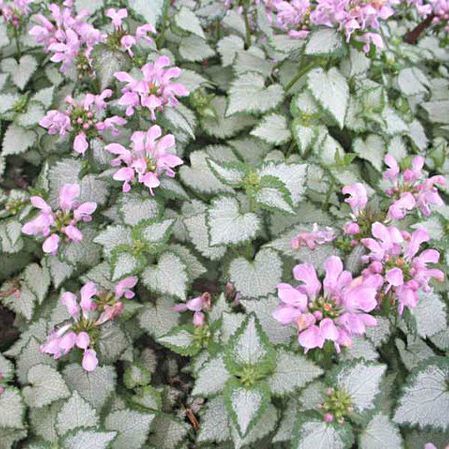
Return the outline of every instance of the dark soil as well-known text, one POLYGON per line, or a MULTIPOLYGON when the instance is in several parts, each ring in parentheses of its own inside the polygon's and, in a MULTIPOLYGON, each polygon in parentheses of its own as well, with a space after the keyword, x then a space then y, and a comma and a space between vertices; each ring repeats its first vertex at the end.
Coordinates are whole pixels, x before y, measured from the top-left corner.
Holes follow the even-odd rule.
POLYGON ((0 350, 4 350, 10 346, 19 336, 18 331, 13 325, 14 321, 14 314, 5 308, 0 305, 0 350))

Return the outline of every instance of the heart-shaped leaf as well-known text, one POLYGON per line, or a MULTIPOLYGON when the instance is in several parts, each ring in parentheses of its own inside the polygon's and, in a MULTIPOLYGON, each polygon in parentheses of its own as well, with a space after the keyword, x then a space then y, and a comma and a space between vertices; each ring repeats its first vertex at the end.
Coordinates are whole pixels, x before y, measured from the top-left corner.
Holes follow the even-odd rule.
POLYGON ((219 245, 240 244, 246 241, 251 240, 257 235, 260 227, 260 219, 255 213, 241 213, 239 202, 234 198, 225 196, 214 200, 211 206, 208 210, 208 220, 210 240, 211 245, 219 245))
POLYGON ((51 403, 57 400, 66 398, 70 396, 70 392, 60 373, 50 366, 39 364, 31 368, 28 373, 28 381, 33 386, 28 386, 23 389, 23 395, 26 403, 31 407, 42 407, 51 403))
POLYGON ((251 262, 242 257, 238 257, 231 262, 229 269, 229 275, 230 279, 235 285, 236 290, 241 293, 243 297, 254 298, 262 297, 274 292, 277 284, 281 281, 282 273, 282 262, 276 251, 269 249, 262 249, 251 262))
POLYGON ((2 72, 9 73, 13 82, 20 90, 24 89, 24 88, 37 68, 38 64, 36 60, 33 56, 29 55, 25 55, 20 58, 19 62, 12 58, 4 59, 1 63, 2 72))
POLYGON ((62 436, 69 432, 79 428, 83 428, 96 427, 98 423, 98 417, 94 408, 75 391, 74 391, 70 399, 66 401, 57 416, 57 426, 58 434, 62 436))
POLYGON ((224 393, 225 403, 228 411, 240 435, 244 437, 255 424, 268 405, 270 400, 270 394, 267 385, 261 383, 251 388, 246 388, 240 384, 236 380, 232 380, 227 385, 224 393))
POLYGON ((158 260, 158 264, 147 267, 143 273, 142 279, 144 283, 149 289, 158 293, 172 295, 181 299, 181 300, 185 300, 188 281, 187 269, 181 258, 176 254, 169 252, 164 252, 158 260))
POLYGON ((317 68, 308 73, 308 86, 313 96, 320 105, 335 121, 343 129, 349 99, 349 89, 347 81, 337 68, 332 68, 327 72, 321 68, 317 68))

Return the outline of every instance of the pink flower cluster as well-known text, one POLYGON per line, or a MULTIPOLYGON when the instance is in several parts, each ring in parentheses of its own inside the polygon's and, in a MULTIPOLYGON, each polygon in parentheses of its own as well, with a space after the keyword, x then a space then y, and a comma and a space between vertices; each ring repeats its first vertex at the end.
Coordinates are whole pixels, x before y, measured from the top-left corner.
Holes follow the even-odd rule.
POLYGON ((354 278, 350 272, 344 270, 342 260, 335 256, 331 256, 324 262, 325 276, 323 282, 319 281, 315 268, 311 265, 306 263, 295 266, 293 270, 293 275, 300 283, 296 288, 284 282, 278 285, 278 293, 281 303, 273 313, 273 317, 283 325, 295 324, 298 330, 298 342, 307 351, 314 348, 323 348, 326 341, 331 341, 339 353, 341 346, 350 346, 354 335, 363 335, 368 327, 377 325, 376 319, 369 314, 377 307, 376 295, 383 282, 381 276, 377 274, 354 278))
POLYGON ((145 64, 141 69, 142 75, 142 79, 136 79, 127 72, 116 72, 114 75, 116 79, 127 84, 122 89, 122 96, 119 101, 120 105, 126 106, 126 115, 129 116, 134 114, 136 108, 140 107, 147 108, 150 112, 152 121, 156 119, 156 111, 161 111, 165 107, 174 107, 178 105, 178 97, 186 96, 190 93, 184 85, 171 81, 175 78, 178 78, 181 74, 181 69, 177 67, 170 67, 171 62, 168 56, 160 56, 152 63, 145 64))
POLYGON ((177 312, 182 312, 189 311, 193 312, 193 322, 194 326, 199 327, 204 326, 206 319, 206 317, 204 312, 210 310, 211 306, 211 297, 210 293, 206 292, 199 296, 194 298, 182 304, 178 304, 173 307, 173 310, 177 312))
POLYGON ((128 193, 131 189, 131 183, 137 182, 149 188, 152 195, 154 189, 160 185, 160 177, 164 174, 172 178, 175 174, 173 168, 182 164, 184 162, 179 157, 169 151, 173 149, 175 145, 175 139, 173 135, 169 134, 162 136, 162 129, 157 125, 153 125, 147 132, 139 131, 133 133, 131 137, 131 149, 127 149, 120 144, 116 143, 109 144, 105 148, 107 151, 117 156, 111 163, 115 167, 125 165, 114 174, 113 179, 123 182, 122 190, 128 193))
POLYGON ((291 242, 292 249, 298 249, 303 246, 307 246, 309 249, 314 250, 318 245, 322 245, 330 242, 335 239, 335 234, 332 228, 326 226, 324 229, 320 229, 317 223, 314 223, 313 226, 312 231, 303 231, 293 238, 291 242))
POLYGON ((312 10, 312 5, 309 0, 293 0, 289 1, 277 0, 273 2, 276 15, 276 24, 281 30, 288 31, 288 35, 293 38, 302 39, 307 37, 310 31, 310 17, 312 10))
POLYGON ((387 190, 386 194, 395 199, 388 211, 388 218, 395 220, 400 220, 404 218, 407 213, 415 209, 419 209, 424 216, 430 216, 431 212, 430 206, 442 206, 444 203, 440 196, 436 185, 445 186, 446 184, 444 177, 440 175, 430 177, 426 177, 422 171, 424 164, 424 158, 420 156, 416 156, 412 161, 411 168, 408 168, 401 173, 399 166, 394 157, 389 154, 385 156, 385 162, 388 167, 384 174, 384 178, 392 183, 392 187, 387 190))
POLYGON ((370 264, 364 273, 368 275, 380 274, 384 277, 385 293, 392 291, 398 302, 399 313, 402 314, 405 307, 415 308, 419 300, 418 291, 430 292, 431 288, 429 283, 433 278, 441 282, 444 278, 444 274, 441 270, 429 267, 429 264, 438 263, 440 255, 436 249, 426 249, 419 254, 421 244, 430 240, 428 232, 423 228, 418 229, 411 234, 406 231, 401 231, 393 226, 388 227, 377 222, 372 225, 372 238, 362 239, 362 243, 370 252, 363 259, 370 264))
POLYGON ((11 25, 15 28, 19 28, 23 21, 23 18, 29 15, 32 9, 29 6, 33 0, 14 0, 10 1, 4 0, 0 0, 0 14, 3 18, 6 23, 11 25))
POLYGON ((91 216, 96 209, 97 205, 95 202, 85 202, 80 204, 75 200, 80 194, 80 186, 77 184, 64 184, 60 190, 59 195, 59 209, 53 211, 52 209, 44 199, 38 196, 32 196, 31 201, 32 205, 40 210, 37 217, 23 225, 22 230, 23 234, 46 237, 42 247, 43 251, 48 254, 56 254, 61 241, 61 236, 69 241, 80 242, 83 238, 82 232, 78 229, 77 224, 80 222, 88 222, 92 220, 91 216))
POLYGON ((109 8, 106 12, 106 16, 110 18, 115 32, 108 37, 109 42, 119 42, 120 48, 128 53, 130 57, 134 57, 132 47, 138 43, 138 41, 143 41, 149 44, 153 43, 153 39, 149 35, 157 32, 152 24, 147 24, 137 27, 135 35, 130 34, 125 30, 123 21, 128 17, 128 11, 124 8, 117 10, 113 8, 109 8))
POLYGON ((432 24, 437 25, 444 25, 445 31, 449 31, 449 0, 429 0, 427 3, 423 0, 408 0, 407 3, 415 7, 419 15, 425 17, 432 16, 432 24))
POLYGON ((279 0, 274 0, 273 4, 276 12, 276 23, 282 30, 287 31, 290 36, 296 38, 306 38, 312 25, 317 26, 334 27, 344 32, 348 43, 352 36, 356 34, 356 40, 364 43, 364 51, 368 52, 372 42, 377 48, 383 48, 383 42, 381 37, 377 32, 380 27, 380 21, 387 19, 394 14, 393 5, 399 2, 395 0, 373 0, 369 1, 359 0, 317 0, 313 2, 309 0, 293 0, 289 1, 279 0))
POLYGON ((116 127, 125 125, 127 122, 123 117, 115 116, 104 118, 105 111, 107 107, 106 99, 112 96, 112 90, 106 89, 99 95, 87 93, 82 100, 78 101, 74 100, 71 96, 67 96, 65 100, 68 106, 64 112, 56 110, 51 110, 40 120, 39 124, 43 127, 47 129, 50 135, 57 135, 64 136, 70 132, 74 137, 73 144, 73 150, 80 154, 84 154, 89 146, 89 140, 106 131, 110 131, 115 136, 119 134, 119 129, 116 127))
POLYGON ((44 46, 46 52, 52 54, 51 61, 61 63, 61 71, 65 73, 72 67, 75 61, 83 67, 85 65, 90 66, 91 60, 90 56, 94 46, 106 38, 101 32, 88 23, 89 14, 85 9, 75 15, 74 10, 70 7, 61 7, 54 3, 49 5, 51 16, 50 20, 42 14, 38 14, 36 17, 39 24, 32 27, 29 33, 34 37, 37 43, 44 46))
MULTIPOLYGON (((440 176, 426 177, 423 173, 424 159, 418 156, 413 159, 410 167, 402 172, 394 158, 387 154, 385 161, 388 167, 383 177, 393 184, 386 193, 395 200, 387 206, 388 214, 377 211, 368 204, 368 194, 364 185, 360 183, 345 186, 341 192, 346 195, 345 201, 352 208, 351 221, 346 223, 343 230, 345 235, 350 236, 352 245, 362 244, 368 252, 362 256, 362 261, 366 266, 359 277, 353 279, 351 273, 344 271, 341 260, 334 256, 327 259, 324 265, 326 275, 322 284, 318 279, 315 268, 308 264, 297 265, 293 271, 295 279, 301 282, 297 288, 283 282, 277 286, 280 304, 272 315, 284 326, 293 323, 298 327, 298 343, 306 350, 323 347, 326 341, 332 341, 339 352, 341 346, 350 346, 352 336, 363 334, 367 326, 374 326, 377 320, 369 314, 385 299, 397 302, 399 315, 407 308, 415 308, 419 300, 419 293, 431 291, 430 281, 443 281, 444 273, 432 265, 439 263, 440 253, 434 249, 421 249, 421 245, 431 239, 424 227, 411 232, 386 224, 393 219, 402 220, 410 210, 418 209, 427 217, 431 212, 430 206, 444 204, 435 185, 444 185, 444 179, 440 176)), ((331 229, 320 230, 315 223, 312 232, 302 232, 292 240, 292 248, 306 247, 313 249, 335 238, 331 229)))
POLYGON ((96 352, 93 348, 95 340, 96 328, 107 322, 114 319, 122 313, 124 306, 120 300, 123 296, 128 299, 134 298, 135 294, 132 290, 137 283, 137 277, 128 277, 119 282, 115 287, 114 293, 100 292, 94 282, 88 282, 81 288, 79 298, 71 292, 62 293, 61 301, 74 321, 74 323, 69 323, 54 331, 48 336, 47 340, 40 348, 43 353, 51 354, 56 360, 67 354, 75 347, 83 350, 82 366, 87 371, 92 371, 98 366, 98 360, 96 352), (102 312, 98 313, 100 307, 102 312))

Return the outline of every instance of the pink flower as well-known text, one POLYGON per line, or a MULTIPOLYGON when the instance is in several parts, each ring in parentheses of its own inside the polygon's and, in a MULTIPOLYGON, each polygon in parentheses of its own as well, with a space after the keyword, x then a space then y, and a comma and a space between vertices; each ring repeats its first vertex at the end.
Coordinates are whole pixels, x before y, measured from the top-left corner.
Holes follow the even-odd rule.
POLYGON ((122 314, 124 310, 124 305, 121 301, 117 301, 112 305, 106 305, 103 312, 98 319, 95 324, 98 325, 104 324, 105 322, 114 320, 116 318, 122 314))
POLYGON ((54 62, 61 62, 61 71, 65 73, 76 63, 79 68, 86 66, 91 70, 91 65, 90 54, 94 46, 98 43, 103 41, 105 37, 97 30, 93 26, 87 22, 88 13, 85 9, 76 15, 71 7, 61 7, 54 3, 48 6, 51 13, 50 20, 42 14, 37 14, 36 18, 39 24, 32 27, 29 33, 33 36, 36 42, 44 46, 46 52, 52 54, 51 59, 54 62))
POLYGON ((56 110, 51 110, 39 121, 39 125, 47 129, 49 134, 52 135, 58 134, 62 136, 66 135, 71 129, 71 124, 69 116, 66 114, 56 110))
POLYGON ((205 316, 204 311, 210 310, 211 306, 211 296, 207 291, 200 296, 187 301, 187 302, 182 304, 178 304, 173 307, 173 310, 177 312, 193 311, 193 322, 194 326, 199 327, 204 326, 206 317, 205 316))
POLYGON ((347 222, 344 226, 343 230, 346 235, 355 235, 359 234, 361 230, 359 225, 355 222, 347 222))
POLYGON ((126 107, 126 115, 130 116, 134 114, 135 108, 140 107, 147 108, 150 112, 152 121, 156 119, 155 111, 160 111, 167 107, 175 107, 178 103, 177 97, 187 96, 190 92, 181 84, 172 82, 172 78, 178 78, 181 74, 181 69, 177 67, 166 68, 171 65, 170 59, 166 56, 160 56, 152 63, 145 64, 142 68, 143 79, 136 79, 126 72, 118 72, 114 74, 115 78, 126 84, 122 91, 122 96, 118 103, 126 107))
POLYGON ((291 245, 293 249, 298 249, 302 246, 306 245, 309 249, 314 250, 317 245, 322 245, 329 242, 333 241, 335 239, 335 235, 333 229, 329 227, 325 227, 324 229, 320 230, 316 222, 313 226, 311 233, 306 231, 301 232, 292 240, 291 245))
POLYGON ((117 10, 113 8, 109 8, 106 12, 106 16, 110 18, 114 27, 116 30, 121 28, 122 26, 122 22, 127 16, 128 18, 128 13, 126 9, 124 8, 117 10))
POLYGON ((419 290, 426 292, 431 290, 429 283, 432 278, 443 282, 444 274, 441 270, 429 267, 428 265, 438 263, 440 254, 435 249, 427 249, 418 254, 421 244, 427 242, 430 238, 428 232, 423 228, 418 229, 410 235, 405 235, 403 239, 400 231, 393 227, 388 228, 378 223, 373 223, 373 232, 377 239, 363 239, 362 243, 371 251, 365 259, 372 262, 370 267, 365 270, 365 274, 384 272, 385 293, 392 291, 397 299, 399 313, 402 314, 405 307, 412 308, 416 307, 419 299, 419 290), (391 239, 392 234, 397 238, 391 239), (372 267, 373 263, 377 266, 372 267))
POLYGON ((93 348, 94 341, 92 337, 97 335, 96 329, 108 321, 113 320, 123 312, 124 304, 117 299, 121 297, 132 298, 134 294, 131 289, 137 284, 137 277, 128 277, 119 282, 115 287, 114 292, 100 291, 94 282, 90 281, 83 285, 78 295, 71 292, 64 292, 61 296, 61 302, 66 308, 73 321, 50 333, 46 341, 41 347, 41 351, 51 355, 57 359, 67 354, 75 347, 84 351, 82 366, 86 371, 93 371, 98 364, 95 350, 93 348))
POLYGON ((383 261, 388 255, 395 254, 399 254, 401 250, 401 245, 404 239, 400 230, 393 226, 389 227, 377 222, 372 225, 371 231, 374 238, 366 238, 361 240, 362 244, 366 246, 371 251, 368 257, 363 258, 366 262, 368 260, 383 261))
POLYGON ((365 188, 363 184, 359 183, 354 183, 354 184, 346 186, 342 189, 342 193, 349 196, 344 201, 349 204, 351 208, 353 213, 357 216, 362 210, 364 210, 368 202, 368 196, 365 188))
POLYGON ((378 48, 383 48, 383 42, 381 37, 378 32, 380 26, 380 22, 390 17, 394 12, 392 5, 398 2, 396 0, 381 2, 375 0, 364 2, 356 2, 349 0, 317 0, 316 5, 310 13, 310 22, 315 25, 330 27, 335 27, 344 32, 348 43, 353 37, 357 41, 365 43, 363 50, 368 53, 371 43, 378 48))
POLYGON ((397 200, 389 207, 388 214, 388 218, 395 220, 400 220, 404 218, 407 214, 407 212, 412 211, 416 206, 416 201, 413 195, 409 192, 403 192, 400 196, 398 200, 397 200))
POLYGON ((22 24, 24 22, 24 18, 30 14, 31 10, 29 6, 34 0, 13 0, 8 2, 3 0, 0 0, 0 15, 7 23, 11 25, 15 28, 19 28, 22 24))
POLYGON ((425 16, 433 15, 432 24, 438 25, 442 28, 447 32, 449 31, 449 27, 448 23, 449 17, 449 4, 448 0, 430 0, 427 4, 422 0, 408 0, 407 3, 414 6, 420 16, 425 16))
POLYGON ((278 285, 278 293, 281 303, 273 313, 273 317, 284 325, 295 323, 298 329, 298 340, 300 345, 305 348, 306 352, 310 349, 323 347, 326 341, 332 341, 338 353, 341 346, 350 346, 352 335, 363 335, 368 327, 376 325, 376 319, 369 314, 377 305, 376 295, 382 284, 382 277, 374 274, 368 277, 358 277, 353 279, 351 273, 343 270, 343 265, 341 259, 335 256, 331 256, 325 262, 324 266, 326 274, 322 284, 319 280, 314 267, 309 264, 299 264, 293 269, 294 278, 301 282, 296 288, 288 284, 283 283, 278 285))
POLYGON ((70 331, 72 325, 68 324, 53 332, 49 335, 46 342, 40 346, 40 351, 52 355, 56 360, 67 354, 76 346, 84 351, 82 366, 87 371, 93 371, 98 363, 96 356, 96 352, 90 348, 90 343, 91 343, 89 335, 83 331, 77 334, 73 331, 70 331))
POLYGON ((135 294, 132 290, 138 282, 138 278, 135 276, 130 276, 118 282, 115 288, 115 295, 116 299, 120 299, 123 296, 128 299, 132 299, 135 295, 135 294))
POLYGON ((426 16, 432 13, 432 5, 428 4, 424 4, 423 0, 407 0, 407 3, 414 6, 420 16, 426 16))
POLYGON ((88 282, 80 289, 80 297, 79 302, 77 297, 74 293, 68 292, 63 293, 61 297, 61 301, 63 305, 67 308, 68 313, 74 318, 78 320, 82 316, 83 318, 87 318, 90 316, 90 312, 94 311, 96 308, 95 302, 91 299, 98 294, 96 284, 92 282, 88 282))
POLYGON ((79 333, 76 338, 76 346, 81 349, 85 350, 88 349, 88 348, 90 344, 90 338, 88 333, 83 331, 79 333))
POLYGON ((32 220, 24 224, 22 228, 22 232, 27 235, 46 237, 42 247, 43 251, 48 254, 56 254, 61 241, 62 236, 68 241, 79 242, 84 238, 81 232, 77 227, 78 222, 87 222, 91 220, 91 215, 95 212, 97 205, 95 202, 87 202, 80 204, 75 200, 80 194, 80 188, 78 184, 66 184, 61 187, 59 195, 59 205, 60 209, 53 211, 43 198, 36 196, 31 197, 31 201, 32 205, 40 210, 39 214, 32 220))
POLYGON ((309 0, 293 0, 289 1, 274 1, 273 5, 276 15, 276 25, 281 29, 288 32, 289 36, 299 39, 305 38, 309 32, 309 28, 308 20, 310 16, 311 4, 309 0))
POLYGON ((388 211, 388 218, 395 220, 399 220, 404 219, 408 212, 418 209, 425 216, 430 216, 431 212, 431 206, 442 206, 444 203, 440 196, 436 186, 445 186, 446 184, 444 177, 438 175, 427 178, 423 172, 424 158, 420 156, 416 156, 412 161, 411 168, 408 168, 401 173, 399 166, 394 158, 390 155, 386 155, 384 161, 389 168, 384 172, 384 178, 389 181, 393 185, 385 192, 394 199, 388 211))
POLYGON ((105 148, 107 151, 117 156, 111 163, 114 166, 120 166, 126 164, 114 174, 113 179, 123 182, 123 191, 128 193, 131 189, 131 183, 137 182, 149 188, 152 195, 154 189, 160 185, 160 176, 165 175, 170 177, 174 177, 175 173, 172 169, 183 163, 182 159, 169 151, 175 147, 175 140, 174 136, 170 134, 163 136, 161 128, 157 125, 153 125, 147 132, 138 131, 133 133, 131 139, 132 143, 130 151, 118 143, 109 144, 105 148))
MULTIPOLYGON (((69 324, 60 328, 59 330, 51 332, 48 337, 46 342, 40 346, 40 351, 52 355, 56 360, 69 352, 71 348, 67 351, 67 344, 64 344, 62 348, 60 344, 62 339, 67 332, 72 326, 69 324)), ((65 340, 68 341, 71 337, 65 340)), ((76 340, 76 334, 75 337, 76 340)))
POLYGON ((137 41, 138 41, 142 40, 148 44, 152 44, 153 43, 153 39, 148 36, 151 34, 155 34, 156 30, 153 25, 149 24, 147 24, 137 27, 135 35, 137 41))
POLYGON ((83 286, 80 291, 80 306, 82 311, 85 316, 87 316, 89 312, 95 310, 96 306, 92 298, 97 295, 98 292, 95 283, 90 281, 83 286))
POLYGON ((112 96, 112 90, 106 89, 100 95, 86 94, 80 102, 75 100, 70 96, 66 97, 67 109, 63 112, 55 110, 51 110, 41 119, 39 123, 42 127, 46 128, 51 135, 58 134, 62 136, 70 133, 73 138, 73 149, 76 153, 84 155, 89 146, 89 141, 94 138, 103 133, 110 130, 113 135, 119 134, 117 126, 122 126, 126 124, 126 120, 118 116, 104 118, 104 113, 107 107, 106 99, 112 96))
POLYGON ((366 225, 366 218, 369 214, 367 206, 368 204, 368 195, 365 186, 359 182, 346 186, 342 189, 342 193, 347 196, 344 201, 348 203, 352 211, 351 216, 352 220, 344 224, 343 231, 347 236, 357 236, 352 240, 352 244, 355 245, 365 231, 366 225))
POLYGON ((384 178, 393 182, 396 180, 400 172, 400 169, 398 164, 394 157, 390 154, 387 154, 384 158, 384 160, 385 164, 389 167, 384 173, 384 178))
POLYGON ((66 307, 69 314, 73 317, 77 317, 79 314, 81 309, 78 303, 76 295, 70 292, 66 292, 62 294, 61 299, 62 304, 66 307))
POLYGON ((91 349, 86 349, 84 353, 82 361, 82 366, 85 370, 89 372, 94 371, 98 364, 98 360, 95 351, 91 349))
POLYGON ((129 56, 133 58, 134 54, 132 50, 132 47, 136 44, 136 40, 133 36, 129 35, 126 35, 121 38, 120 42, 123 49, 128 52, 129 56))

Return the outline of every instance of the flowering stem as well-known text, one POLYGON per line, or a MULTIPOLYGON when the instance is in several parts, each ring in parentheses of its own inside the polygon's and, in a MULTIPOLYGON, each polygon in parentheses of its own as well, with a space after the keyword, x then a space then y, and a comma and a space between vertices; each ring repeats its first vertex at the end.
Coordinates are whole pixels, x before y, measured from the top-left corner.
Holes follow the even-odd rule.
POLYGON ((416 45, 421 34, 431 25, 434 18, 434 14, 431 14, 427 17, 412 30, 405 35, 404 37, 404 41, 409 44, 414 45, 416 45))
POLYGON ((17 28, 14 27, 14 38, 17 51, 18 56, 18 60, 20 59, 22 55, 20 43, 17 28))
POLYGON ((245 24, 246 34, 245 40, 246 48, 249 48, 251 45, 251 31, 248 14, 247 8, 245 7, 243 11, 243 15, 245 24))
POLYGON ((288 92, 296 83, 296 82, 310 70, 314 67, 316 63, 315 61, 311 61, 300 69, 297 73, 292 79, 285 87, 285 91, 288 92))

